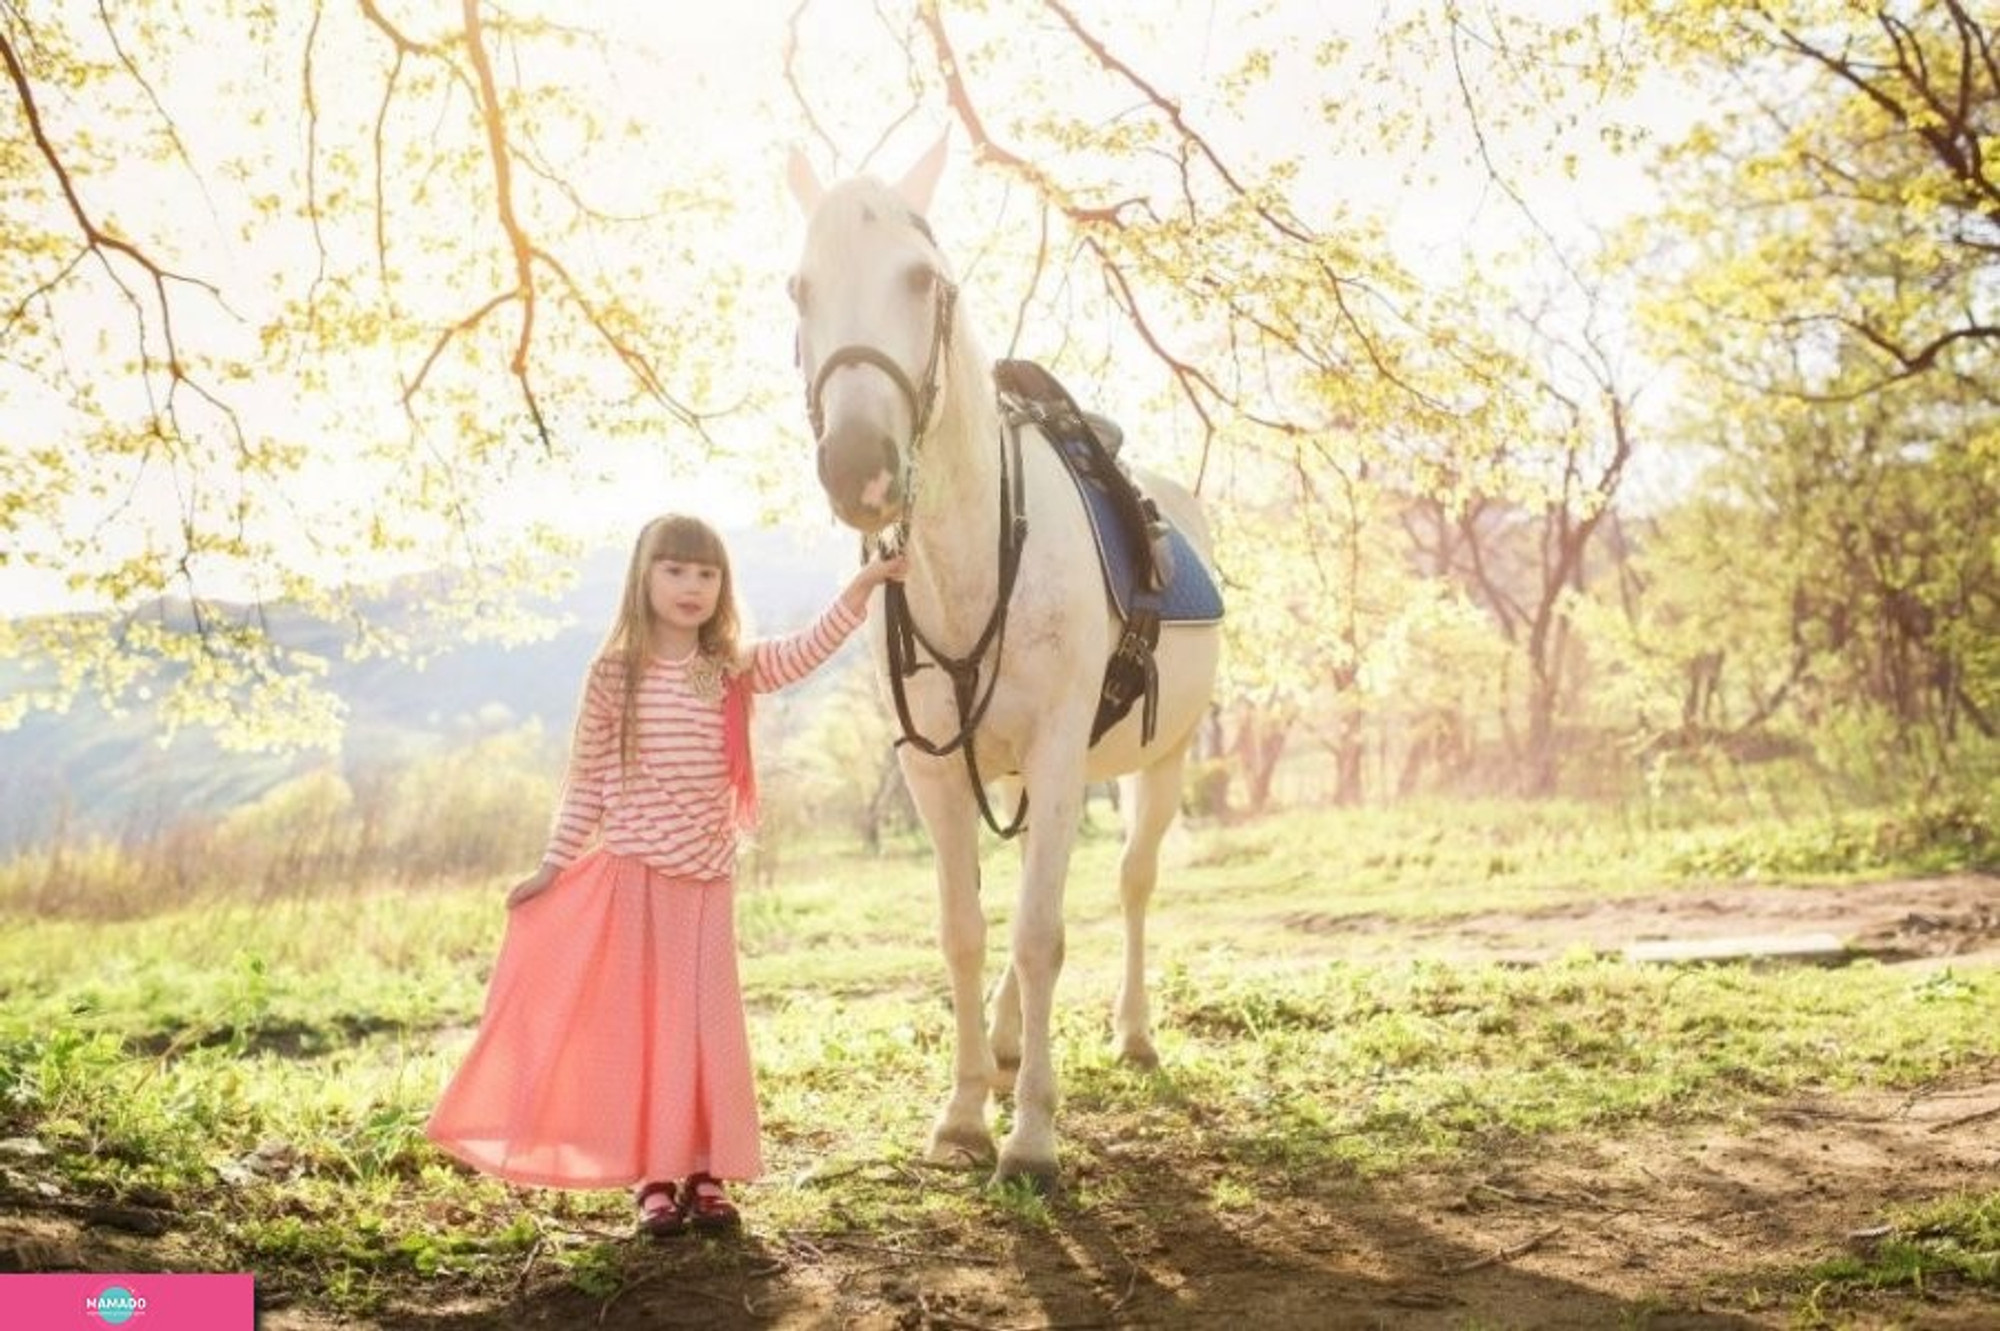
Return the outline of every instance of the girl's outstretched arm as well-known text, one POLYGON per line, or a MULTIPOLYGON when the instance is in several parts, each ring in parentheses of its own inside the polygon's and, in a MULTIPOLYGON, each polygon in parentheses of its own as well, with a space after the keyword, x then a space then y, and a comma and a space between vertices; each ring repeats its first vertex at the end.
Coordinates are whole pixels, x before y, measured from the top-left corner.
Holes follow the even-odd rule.
POLYGON ((841 601, 858 616, 865 617, 869 597, 875 587, 886 581, 901 581, 907 572, 907 556, 899 553, 891 557, 873 557, 858 569, 841 595, 841 601))
POLYGON ((799 633, 754 643, 750 653, 749 680, 754 691, 767 692, 795 683, 823 664, 866 617, 868 596, 882 581, 902 579, 906 566, 903 555, 885 559, 873 559, 858 570, 840 595, 811 626, 799 633))

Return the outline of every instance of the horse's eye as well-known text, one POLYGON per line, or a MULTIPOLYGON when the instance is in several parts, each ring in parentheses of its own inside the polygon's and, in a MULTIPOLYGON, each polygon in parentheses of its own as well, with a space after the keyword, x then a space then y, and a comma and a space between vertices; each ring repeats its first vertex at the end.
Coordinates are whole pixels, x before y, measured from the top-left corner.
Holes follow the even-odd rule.
POLYGON ((795 275, 787 279, 786 288, 789 296, 798 311, 803 313, 806 308, 809 292, 807 284, 802 277, 795 275))
POLYGON ((921 297, 929 295, 933 289, 936 279, 936 272, 928 265, 919 265, 908 270, 905 277, 907 288, 912 295, 921 297))

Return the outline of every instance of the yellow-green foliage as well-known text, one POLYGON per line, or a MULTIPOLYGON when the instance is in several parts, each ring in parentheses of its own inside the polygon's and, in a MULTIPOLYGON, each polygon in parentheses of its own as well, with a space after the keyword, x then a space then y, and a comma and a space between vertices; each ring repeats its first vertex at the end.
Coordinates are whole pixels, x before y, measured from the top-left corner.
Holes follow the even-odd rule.
POLYGON ((562 757, 536 726, 481 739, 462 748, 349 780, 330 767, 315 768, 220 816, 190 815, 169 822, 149 838, 70 837, 22 852, 0 867, 0 913, 108 918, 142 915, 202 897, 271 898, 341 889, 355 882, 405 882, 511 871, 526 873, 539 859, 554 808, 562 757))
POLYGON ((525 873, 537 863, 548 834, 558 794, 563 760, 562 748, 533 726, 481 740, 472 746, 417 761, 385 778, 378 789, 377 834, 384 860, 418 877, 515 866, 525 873))

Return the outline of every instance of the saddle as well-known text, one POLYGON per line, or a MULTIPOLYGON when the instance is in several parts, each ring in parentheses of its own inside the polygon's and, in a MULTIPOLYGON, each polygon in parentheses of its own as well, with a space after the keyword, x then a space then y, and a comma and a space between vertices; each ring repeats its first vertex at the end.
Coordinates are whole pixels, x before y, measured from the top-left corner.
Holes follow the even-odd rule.
POLYGON ((1123 432, 1106 417, 1082 410, 1059 381, 1042 366, 1026 360, 1000 360, 993 371, 1003 417, 1014 426, 1033 422, 1051 443, 1076 484, 1090 522, 1108 592, 1125 628, 1107 663, 1091 734, 1092 744, 1142 701, 1142 742, 1150 742, 1157 726, 1158 679, 1154 658, 1162 622, 1212 622, 1222 617, 1222 601, 1210 574, 1184 534, 1167 521, 1116 458, 1123 432))

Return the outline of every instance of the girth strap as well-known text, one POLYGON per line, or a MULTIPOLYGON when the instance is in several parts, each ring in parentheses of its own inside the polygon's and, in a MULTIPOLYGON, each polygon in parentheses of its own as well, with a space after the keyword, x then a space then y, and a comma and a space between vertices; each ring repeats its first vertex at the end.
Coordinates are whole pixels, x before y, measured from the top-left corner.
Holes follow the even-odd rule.
POLYGON ((1157 596, 1150 593, 1135 594, 1134 604, 1123 633, 1106 666, 1097 713, 1093 721, 1091 740, 1093 745, 1129 711, 1135 700, 1142 700, 1141 744, 1151 743, 1156 730, 1158 705, 1158 675, 1154 654, 1160 631, 1157 596))

